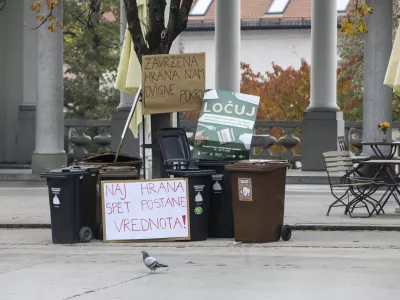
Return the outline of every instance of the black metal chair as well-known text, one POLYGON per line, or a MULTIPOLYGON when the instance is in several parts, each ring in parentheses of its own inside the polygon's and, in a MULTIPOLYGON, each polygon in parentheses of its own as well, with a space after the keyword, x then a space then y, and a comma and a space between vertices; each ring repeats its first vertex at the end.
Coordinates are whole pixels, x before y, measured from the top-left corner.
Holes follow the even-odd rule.
POLYGON ((371 195, 379 188, 379 184, 377 184, 370 179, 361 177, 358 174, 348 151, 332 151, 323 153, 331 192, 336 200, 328 208, 327 216, 329 216, 330 210, 334 207, 338 207, 345 206, 345 214, 349 213, 350 217, 353 217, 353 212, 355 208, 364 207, 368 213, 368 218, 375 211, 377 206, 380 206, 378 201, 372 198, 371 195), (340 172, 344 173, 338 185, 332 182, 332 173, 337 173, 340 172), (368 205, 369 203, 373 208, 372 213, 368 205), (344 202, 347 198, 347 203, 344 202))

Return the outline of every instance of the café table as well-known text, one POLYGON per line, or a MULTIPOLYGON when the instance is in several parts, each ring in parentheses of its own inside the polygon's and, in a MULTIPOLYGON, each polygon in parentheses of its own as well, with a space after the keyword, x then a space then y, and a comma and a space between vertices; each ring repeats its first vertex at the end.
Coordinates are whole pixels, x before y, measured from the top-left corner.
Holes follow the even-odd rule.
POLYGON ((374 209, 371 213, 371 216, 375 210, 378 214, 381 212, 391 196, 393 196, 399 207, 398 209, 397 207, 395 213, 400 213, 400 184, 399 172, 396 172, 394 167, 400 165, 400 159, 376 159, 362 162, 363 165, 371 165, 379 167, 373 178, 370 179, 378 186, 386 187, 386 190, 381 198, 378 202, 379 205, 374 207, 374 209), (381 207, 377 210, 378 206, 381 207))
POLYGON ((397 152, 399 148, 400 144, 400 141, 385 141, 387 142, 381 141, 369 141, 365 142, 362 142, 361 145, 370 146, 370 147, 376 155, 378 159, 380 159, 391 160, 397 152), (389 154, 386 154, 381 151, 380 147, 390 147, 390 151, 389 154))

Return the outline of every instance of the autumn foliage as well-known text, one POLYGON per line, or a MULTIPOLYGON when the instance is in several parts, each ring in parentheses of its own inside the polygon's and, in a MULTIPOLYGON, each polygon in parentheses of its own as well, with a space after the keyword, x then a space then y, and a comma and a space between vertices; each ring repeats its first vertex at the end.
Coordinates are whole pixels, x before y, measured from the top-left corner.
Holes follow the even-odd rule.
MULTIPOLYGON (((310 65, 302 58, 300 68, 296 69, 292 67, 284 68, 272 62, 272 70, 263 74, 253 71, 249 64, 241 63, 242 74, 241 77, 241 92, 247 94, 260 96, 260 102, 257 119, 260 120, 285 120, 289 121, 298 120, 302 120, 305 111, 309 104, 310 98, 310 65)), ((354 73, 352 67, 359 59, 358 53, 347 62, 339 66, 337 70, 337 93, 338 103, 347 115, 360 106, 363 99, 357 99, 352 93, 354 86, 352 80, 354 73)), ((191 112, 185 114, 187 119, 197 120, 199 112, 191 112)))

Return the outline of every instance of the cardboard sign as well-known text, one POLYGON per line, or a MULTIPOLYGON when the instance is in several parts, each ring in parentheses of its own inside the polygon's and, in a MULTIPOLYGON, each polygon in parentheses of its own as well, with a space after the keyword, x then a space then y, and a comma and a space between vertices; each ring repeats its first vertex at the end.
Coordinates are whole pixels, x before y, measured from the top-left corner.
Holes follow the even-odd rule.
POLYGON ((143 56, 142 63, 142 78, 143 96, 144 114, 152 114, 176 112, 199 110, 202 104, 205 88, 205 78, 206 74, 205 61, 205 52, 198 54, 179 54, 153 55, 143 56))
POLYGON ((176 240, 186 240, 190 239, 188 197, 187 179, 159 179, 161 180, 139 181, 102 181, 103 217, 103 241, 110 241, 161 240, 163 239, 176 240))
POLYGON ((194 144, 193 154, 193 158, 197 159, 218 160, 238 160, 249 159, 251 143, 253 135, 254 125, 256 120, 260 98, 257 96, 218 90, 207 90, 205 94, 198 121, 194 144))

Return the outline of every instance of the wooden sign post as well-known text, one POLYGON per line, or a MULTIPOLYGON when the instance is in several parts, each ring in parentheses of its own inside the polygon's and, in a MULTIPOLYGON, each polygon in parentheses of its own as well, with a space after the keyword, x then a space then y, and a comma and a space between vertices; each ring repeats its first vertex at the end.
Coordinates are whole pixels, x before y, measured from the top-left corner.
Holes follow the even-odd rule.
POLYGON ((101 186, 102 192, 103 224, 103 240, 107 242, 120 241, 169 240, 190 240, 190 233, 189 200, 187 183, 187 179, 175 179, 163 179, 144 181, 103 181, 101 186))

